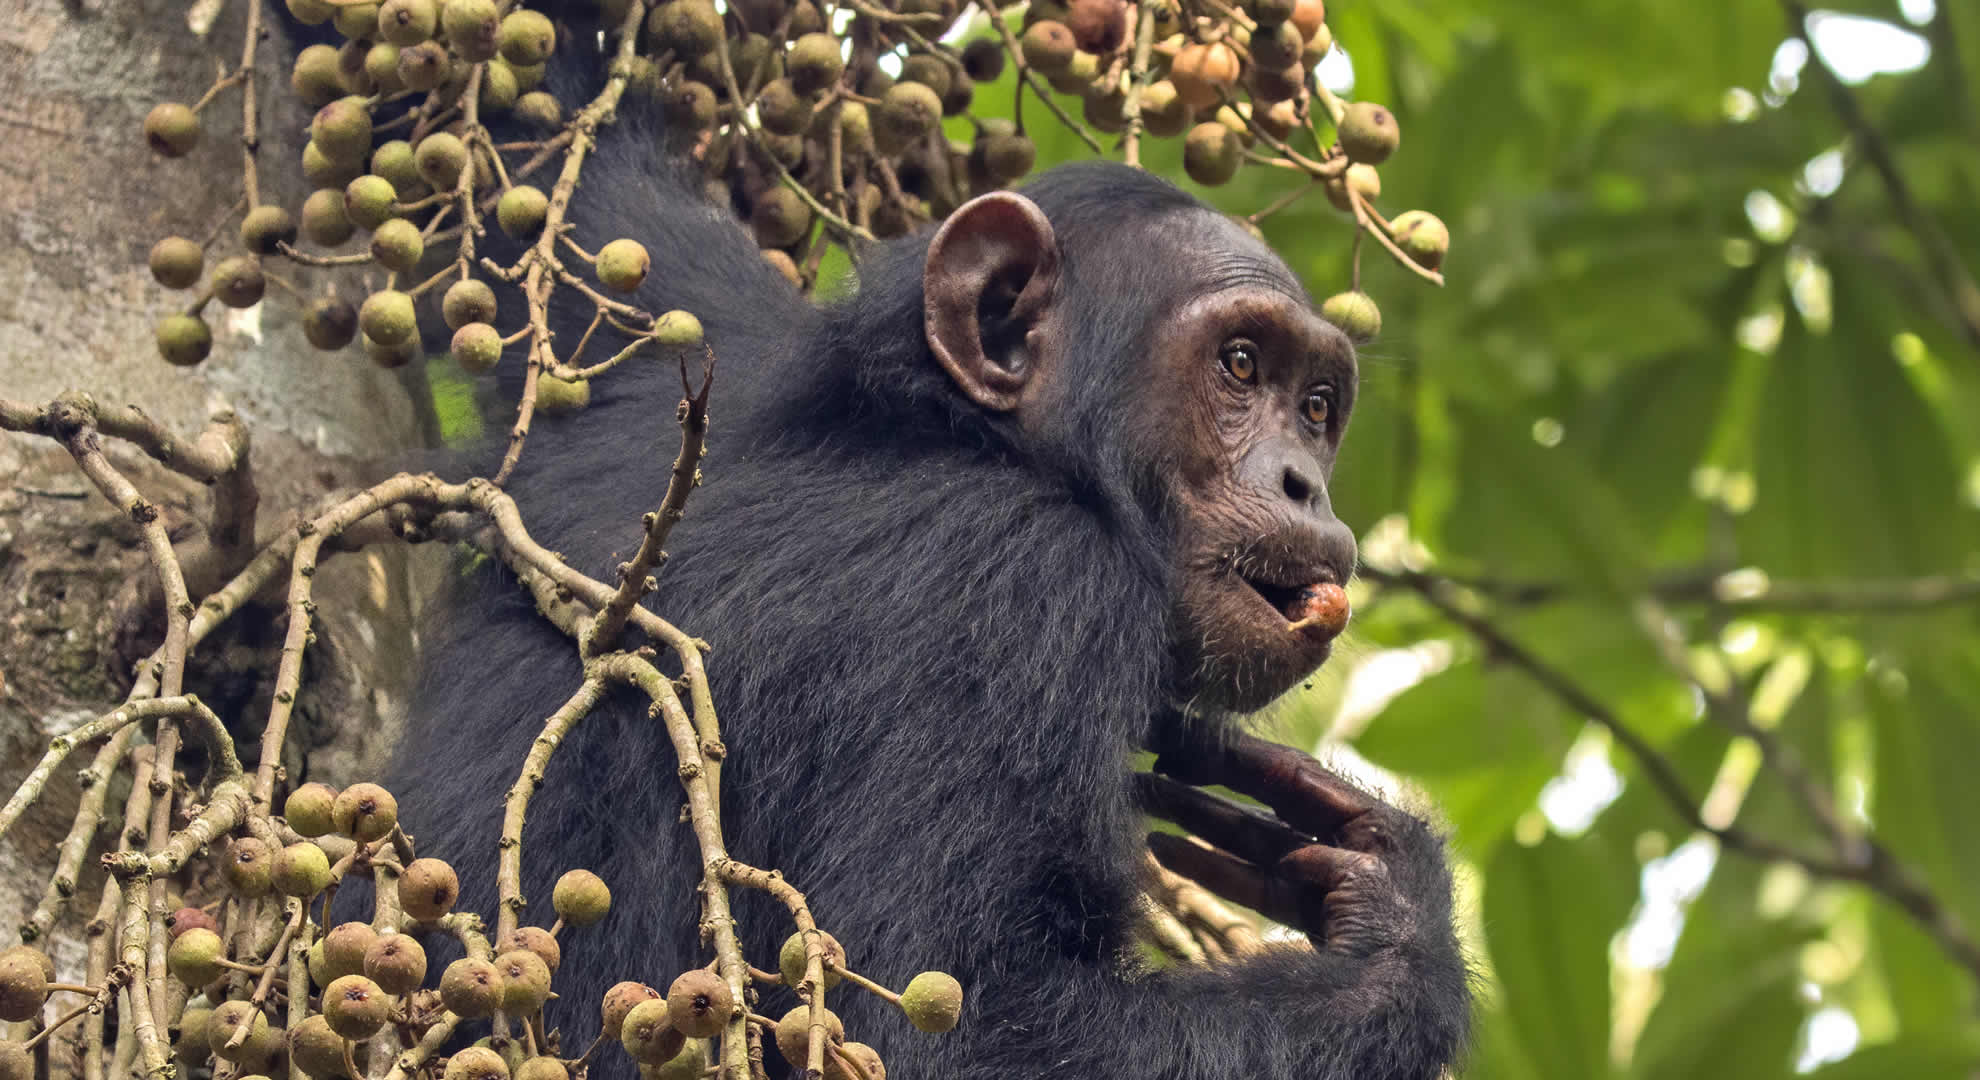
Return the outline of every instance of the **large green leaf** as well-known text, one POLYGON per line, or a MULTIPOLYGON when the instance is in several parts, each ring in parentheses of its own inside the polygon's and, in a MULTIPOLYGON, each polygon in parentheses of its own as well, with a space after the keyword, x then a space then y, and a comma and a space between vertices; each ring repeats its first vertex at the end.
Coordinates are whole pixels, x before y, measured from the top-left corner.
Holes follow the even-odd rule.
POLYGON ((1726 87, 1759 85, 1784 26, 1778 7, 1763 0, 1732 0, 1710 5, 1643 5, 1620 0, 1590 0, 1567 10, 1512 9, 1478 0, 1447 4, 1448 19, 1473 14, 1491 18, 1502 33, 1519 41, 1531 77, 1545 82, 1560 99, 1558 108, 1595 115, 1625 105, 1663 108, 1688 116, 1711 115, 1726 87))
POLYGON ((1576 443, 1545 447, 1535 440, 1536 422, 1545 423, 1545 416, 1484 412, 1469 408, 1456 412, 1462 458, 1469 464, 1459 479, 1458 497, 1443 534, 1432 541, 1454 559, 1513 578, 1566 578, 1589 588, 1625 585, 1632 568, 1644 566, 1647 543, 1632 521, 1622 493, 1602 481, 1576 443))
POLYGON ((1636 1045, 1631 1074, 1637 1080, 1759 1080, 1792 1075, 1794 1043, 1806 1011, 1798 998, 1800 948, 1818 936, 1812 926, 1762 919, 1754 914, 1752 896, 1759 870, 1749 863, 1727 862, 1724 854, 1709 885, 1689 909, 1679 945, 1663 974, 1662 994, 1636 1045))
MULTIPOLYGON (((1383 170, 1383 206, 1398 210, 1414 206, 1451 208, 1478 204, 1494 189, 1531 170, 1531 155, 1542 151, 1547 130, 1523 91, 1523 68, 1514 48, 1505 40, 1461 46, 1453 70, 1424 107, 1402 116, 1406 144, 1423 149, 1396 156, 1383 170)), ((1462 268, 1468 283, 1493 265, 1475 252, 1454 244, 1454 271, 1462 268)), ((1378 84, 1361 83, 1364 97, 1382 101, 1389 92, 1378 84)), ((1358 75, 1364 61, 1361 52, 1355 52, 1358 75)), ((1463 217, 1448 217, 1462 226, 1463 217)))
POLYGON ((1536 1071, 1510 1022, 1496 1002, 1485 1002, 1476 1018, 1477 1029, 1467 1055, 1461 1064, 1458 1074, 1468 1080, 1539 1080, 1542 1075, 1536 1071))
POLYGON ((1958 118, 1959 127, 1969 142, 1980 142, 1980 82, 1972 79, 1970 74, 1980 70, 1980 12, 1971 5, 1948 3, 1939 5, 1931 32, 1935 46, 1945 52, 1956 52, 1956 59, 1941 56, 1939 67, 1966 73, 1964 99, 1955 103, 1952 111, 1958 118))
POLYGON ((1874 900, 1869 916, 1870 954, 1866 959, 1877 970, 1899 1028, 1907 1037, 1918 1032, 1974 1022, 1974 975, 1959 965, 1913 916, 1885 899, 1874 900))
POLYGON ((1476 661, 1464 661, 1419 683, 1390 702, 1355 742, 1356 749, 1371 760, 1420 782, 1435 799, 1439 811, 1453 824, 1460 848, 1472 852, 1489 852, 1520 817, 1531 810, 1541 788, 1554 775, 1579 725, 1521 675, 1507 670, 1488 670, 1476 661))
POLYGON ((1533 848, 1506 842, 1487 864, 1483 915, 1492 961, 1500 983, 1504 1013, 1537 1077, 1552 1080, 1595 1080, 1610 1075, 1610 977, 1607 944, 1625 920, 1634 895, 1627 874, 1634 864, 1598 839, 1549 837, 1533 848))
POLYGON ((1793 316, 1771 366, 1751 447, 1759 501, 1740 527, 1745 557, 1781 576, 1892 576, 1941 572, 1959 566, 1971 548, 1974 523, 1947 528, 1946 515, 1960 497, 1960 465, 1934 415, 1902 371, 1890 345, 1898 328, 1889 317, 1893 300, 1885 286, 1863 275, 1837 272, 1833 286, 1834 324, 1829 333, 1817 333, 1793 316))
MULTIPOLYGON (((1870 814, 1883 841, 1925 880, 1937 899, 1968 927, 1980 925, 1980 814, 1980 786, 1972 781, 1973 762, 1980 761, 1980 660, 1971 644, 1913 662, 1902 675, 1873 680, 1867 689, 1875 722, 1877 775, 1870 814)), ((1891 912, 1879 912, 1879 939, 1893 962, 1886 965, 1902 1023, 1932 1027, 1972 1013, 1974 989, 1970 976, 1954 979, 1946 966, 1943 949, 1926 949, 1918 924, 1900 925, 1891 912)))
MULTIPOLYGON (((1826 680, 1817 674, 1808 683, 1773 731, 1771 736, 1794 763, 1794 768, 1822 791, 1835 791, 1839 774, 1834 760, 1835 706, 1826 680)), ((1782 768, 1763 768, 1757 773, 1740 808, 1738 824, 1749 831, 1800 851, 1823 852, 1833 843, 1831 836, 1808 811, 1782 768)))
MULTIPOLYGON (((1638 841, 1653 834, 1663 837, 1658 849, 1667 850, 1686 840, 1692 828, 1663 790, 1650 781, 1641 762, 1620 748, 1611 753, 1612 763, 1624 780, 1624 791, 1593 825, 1592 831, 1607 836, 1612 844, 1635 846, 1638 841)), ((1695 801, 1704 795, 1723 763, 1731 735, 1718 725, 1699 723, 1660 749, 1661 758, 1695 801)))
POLYGON ((1668 540, 1684 514, 1696 510, 1691 481, 1694 469, 1703 462, 1712 433, 1712 423, 1722 407, 1730 375, 1729 367, 1711 356, 1674 356, 1638 367, 1578 403, 1580 408, 1567 422, 1591 444, 1587 451, 1602 478, 1613 488, 1626 494, 1621 505, 1643 536, 1668 540))
POLYGON ((1412 414, 1418 373, 1401 363, 1383 363, 1364 358, 1352 417, 1329 488, 1334 512, 1360 532, 1388 513, 1406 507, 1409 494, 1407 487, 1414 453, 1415 427, 1412 414))
POLYGON ((1933 1033, 1924 1037, 1864 1048, 1840 1062, 1806 1073, 1807 1080, 1930 1080, 1970 1077, 1980 1066, 1980 1040, 1943 1033, 1933 1033))

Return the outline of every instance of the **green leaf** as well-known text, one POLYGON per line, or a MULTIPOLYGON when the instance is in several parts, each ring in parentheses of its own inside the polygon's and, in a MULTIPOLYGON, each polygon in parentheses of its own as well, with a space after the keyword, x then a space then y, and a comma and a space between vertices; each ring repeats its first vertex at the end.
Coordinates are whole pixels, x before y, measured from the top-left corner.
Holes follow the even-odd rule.
POLYGON ((1752 447, 1758 502, 1740 524, 1742 551, 1748 559, 1780 576, 1898 576, 1941 572, 1959 566, 1971 548, 1974 524, 1948 529, 1945 515, 1959 496, 1960 467, 1944 433, 1892 354, 1891 299, 1884 285, 1854 273, 1838 271, 1833 286, 1834 328, 1827 334, 1813 333, 1803 320, 1790 316, 1782 343, 1772 359, 1752 447))
MULTIPOLYGON (((1611 843, 1633 847, 1645 834, 1662 834, 1664 852, 1675 847, 1689 836, 1692 828, 1662 791, 1650 782, 1639 760, 1619 748, 1611 752, 1611 763, 1624 778, 1624 791, 1597 820, 1591 831, 1607 836, 1611 843)), ((1659 751, 1695 801, 1703 797, 1722 764, 1731 736, 1720 726, 1704 723, 1694 725, 1659 751)))
POLYGON ((1570 16, 1554 18, 1510 18, 1505 7, 1476 0, 1450 6, 1452 12, 1479 13, 1519 43, 1523 68, 1561 99, 1558 107, 1595 115, 1623 107, 1661 108, 1692 117, 1712 115, 1727 87, 1759 84, 1785 28, 1777 6, 1760 0, 1730 0, 1710 5, 1649 6, 1620 0, 1592 0, 1574 5, 1570 16))
POLYGON ((1353 745, 1371 761, 1419 781, 1434 798, 1438 811, 1452 823, 1462 849, 1485 852, 1498 844, 1520 816, 1532 809, 1541 788, 1555 773, 1579 726, 1523 676, 1507 670, 1488 671, 1476 661, 1465 661, 1423 680, 1388 704, 1353 745))
POLYGON ((1375 364, 1364 361, 1352 415, 1328 491, 1336 514, 1359 531, 1364 530, 1383 516, 1406 505, 1408 497, 1406 469, 1416 434, 1409 408, 1414 374, 1395 364, 1375 364))
POLYGON ((1535 432, 1548 418, 1540 415, 1491 413, 1466 408, 1457 411, 1460 453, 1467 463, 1446 535, 1432 540, 1454 560, 1490 569, 1495 576, 1570 580, 1587 586, 1607 587, 1623 585, 1630 568, 1644 565, 1644 545, 1617 490, 1601 481, 1576 443, 1546 448, 1536 441, 1535 432))
POLYGON ((1501 984, 1504 1013, 1537 1077, 1549 1080, 1595 1080, 1610 1075, 1609 940, 1624 922, 1634 895, 1629 876, 1630 862, 1597 840, 1549 837, 1533 848, 1505 842, 1487 865, 1483 915, 1493 964, 1501 984))
MULTIPOLYGON (((1794 759, 1811 784, 1826 792, 1836 790, 1838 777, 1834 759, 1835 707, 1827 681, 1819 672, 1813 675, 1773 732, 1776 740, 1794 759)), ((1810 814, 1779 768, 1764 767, 1756 774, 1740 809, 1737 823, 1751 832, 1801 851, 1822 852, 1832 847, 1833 839, 1810 814)))
MULTIPOLYGON (((1980 82, 1971 78, 1972 73, 1980 70, 1980 12, 1971 5, 1949 3, 1939 5, 1938 20, 1930 32, 1936 48, 1945 49, 1949 39, 1956 47, 1958 69, 1966 73, 1964 100, 1956 103, 1956 111, 1965 136, 1969 140, 1980 137, 1980 82)), ((1939 63, 1951 70, 1952 62, 1942 57, 1939 63)))
MULTIPOLYGON (((1973 762, 1980 761, 1980 658, 1970 643, 1909 663, 1901 673, 1867 681, 1866 694, 1874 720, 1877 777, 1869 810, 1879 835, 1897 857, 1922 875, 1929 889, 1968 927, 1980 925, 1980 832, 1972 824, 1980 819, 1980 786, 1972 781, 1973 762)), ((1911 971, 1893 971, 1891 991, 1900 1004, 1900 1023, 1932 1026, 1972 1013, 1974 993, 1971 977, 1952 981, 1937 961, 1911 971)), ((1878 938, 1896 959, 1920 955, 1923 945, 1914 935, 1884 922, 1878 938)))
POLYGON ((1879 897, 1874 901, 1869 913, 1870 953, 1866 960, 1879 972, 1900 1030, 1907 1038, 1919 1031, 1972 1023, 1975 992, 1972 973, 1958 965, 1912 916, 1879 897))
POLYGON ((1529 1060, 1516 1032, 1498 1002, 1485 1002, 1477 1018, 1473 1044, 1458 1073, 1466 1080, 1541 1080, 1541 1076, 1529 1060))
POLYGON ((1704 460, 1711 433, 1710 422, 1723 407, 1731 372, 1713 353, 1693 353, 1683 357, 1671 356, 1627 372, 1599 392, 1585 397, 1568 423, 1571 432, 1585 438, 1597 471, 1612 487, 1629 493, 1623 508, 1642 533, 1655 538, 1672 530, 1679 516, 1695 506, 1691 488, 1691 472, 1704 460))
POLYGON ((1637 1043, 1630 1075, 1637 1080, 1736 1080, 1791 1076, 1795 1041, 1806 1011, 1798 998, 1800 948, 1820 935, 1812 926, 1760 919, 1752 914, 1751 897, 1758 873, 1752 865, 1726 862, 1723 854, 1709 885, 1689 909, 1677 949, 1663 976, 1662 994, 1637 1043))
POLYGON ((1860 1049, 1845 1060, 1806 1073, 1806 1080, 1900 1080, 1969 1077, 1980 1067, 1980 1039, 1954 1034, 1934 1033, 1926 1036, 1860 1049))
MULTIPOLYGON (((1478 45, 1467 43, 1459 54, 1456 67, 1421 110, 1398 114, 1406 148, 1383 166, 1384 206, 1398 210, 1418 205, 1446 215, 1452 209, 1482 202, 1492 190, 1531 168, 1521 155, 1541 152, 1546 125, 1531 113, 1522 88, 1519 54, 1505 40, 1478 45)), ((1366 81, 1364 49, 1356 47, 1356 39, 1340 36, 1354 58, 1357 75, 1357 96, 1380 101, 1392 91, 1387 84, 1366 81)), ((1474 274, 1485 265, 1453 239, 1455 258, 1470 262, 1474 274)), ((1446 216, 1447 221, 1462 224, 1462 218, 1446 216)))

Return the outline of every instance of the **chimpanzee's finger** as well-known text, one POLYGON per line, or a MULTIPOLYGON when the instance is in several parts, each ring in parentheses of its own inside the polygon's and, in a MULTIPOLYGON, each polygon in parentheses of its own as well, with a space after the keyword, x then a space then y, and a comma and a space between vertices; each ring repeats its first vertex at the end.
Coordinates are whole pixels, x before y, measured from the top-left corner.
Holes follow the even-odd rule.
POLYGON ((1165 777, 1140 772, 1134 776, 1138 800, 1147 812, 1177 824, 1211 844, 1258 866, 1269 867, 1290 852, 1313 842, 1268 813, 1165 777))
POLYGON ((1226 756, 1221 745, 1205 746, 1192 743, 1161 749, 1153 765, 1153 771, 1191 785, 1210 785, 1222 783, 1223 762, 1226 756))
POLYGON ((1243 734, 1232 743, 1217 782, 1264 802, 1292 827, 1320 838, 1335 836, 1342 826, 1376 808, 1381 803, 1331 772, 1306 753, 1253 736, 1243 734))
POLYGON ((1264 869, 1195 840, 1166 834, 1149 834, 1148 844, 1161 864, 1229 901, 1248 907, 1277 922, 1304 930, 1315 944, 1352 949, 1381 939, 1398 925, 1397 896, 1384 862, 1371 854, 1320 844, 1308 844, 1290 853, 1273 866, 1264 869))
POLYGON ((1315 945, 1350 952, 1365 952, 1408 935, 1413 924, 1408 905, 1390 877, 1387 864, 1371 853, 1315 844, 1290 854, 1276 866, 1276 881, 1283 883, 1275 895, 1289 895, 1299 910, 1299 922, 1315 945))
POLYGON ((1377 874, 1386 880, 1387 868, 1380 858, 1372 854, 1321 844, 1310 844, 1290 853, 1274 867, 1275 874, 1309 898, 1319 898, 1346 886, 1358 878, 1364 881, 1377 874))
POLYGON ((1225 852, 1193 840, 1165 833, 1150 833, 1147 839, 1149 847, 1159 862, 1167 869, 1193 881, 1226 900, 1262 912, 1278 905, 1274 887, 1268 875, 1257 867, 1225 852))

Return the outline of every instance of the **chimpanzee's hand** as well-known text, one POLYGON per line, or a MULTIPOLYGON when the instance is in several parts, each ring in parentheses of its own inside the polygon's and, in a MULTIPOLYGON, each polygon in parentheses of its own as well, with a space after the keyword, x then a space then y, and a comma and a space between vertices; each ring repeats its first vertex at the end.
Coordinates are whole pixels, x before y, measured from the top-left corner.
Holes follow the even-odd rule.
POLYGON ((1137 777, 1143 802, 1150 812, 1180 824, 1210 846, 1167 834, 1151 834, 1149 844, 1162 864, 1231 900, 1306 932, 1317 948, 1362 957, 1415 940, 1439 942, 1449 939, 1449 881, 1438 838, 1422 821, 1355 788, 1304 753, 1245 735, 1225 751, 1210 757, 1161 758, 1156 767, 1189 783, 1148 774, 1137 777), (1189 784, 1220 783, 1269 805, 1277 816, 1192 788, 1189 784))

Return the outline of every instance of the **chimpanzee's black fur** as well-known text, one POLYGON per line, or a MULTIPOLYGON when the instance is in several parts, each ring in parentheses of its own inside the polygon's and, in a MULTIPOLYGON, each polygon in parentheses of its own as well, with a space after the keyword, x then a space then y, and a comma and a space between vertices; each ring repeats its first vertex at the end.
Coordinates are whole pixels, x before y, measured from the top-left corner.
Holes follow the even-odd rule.
MULTIPOLYGON (((1104 163, 1059 168, 1023 189, 1052 220, 1065 258, 1057 299, 1072 306, 1069 393, 1048 434, 1031 439, 962 396, 932 358, 923 336, 921 273, 926 231, 866 256, 856 297, 820 312, 768 268, 741 227, 706 203, 697 179, 663 159, 651 120, 629 101, 625 118, 603 132, 570 213, 586 250, 623 235, 641 240, 655 260, 638 305, 697 312, 717 357, 706 478, 672 536, 654 607, 714 646, 707 662, 729 756, 722 775, 723 829, 736 858, 786 872, 860 971, 897 988, 924 968, 952 972, 969 991, 958 1031, 921 1035, 875 997, 845 987, 829 998, 853 1038, 876 1046, 896 1079, 1431 1078, 1458 1053, 1467 1021, 1466 975, 1450 932, 1450 883, 1436 839, 1422 829, 1390 871, 1417 906, 1420 928, 1405 946, 1371 959, 1287 946, 1232 969, 1137 976, 1124 964, 1145 824, 1130 795, 1131 754, 1175 732, 1150 730, 1169 709, 1172 528, 1158 449, 1128 439, 1129 393, 1145 377, 1146 326, 1202 287, 1190 260, 1149 258, 1151 237, 1201 204, 1151 175, 1104 163)), ((567 933, 551 1018, 574 1053, 594 1036, 603 988, 628 977, 660 986, 710 957, 697 943, 697 859, 668 738, 638 703, 622 695, 585 721, 557 753, 530 810, 524 848, 528 919, 548 924, 550 884, 572 866, 600 872, 616 898, 604 924, 567 933)), ((580 679, 574 646, 537 616, 523 591, 494 570, 457 589, 424 641, 425 681, 392 785, 422 849, 457 865, 470 908, 491 914, 502 800, 534 735, 580 679)), ((639 515, 658 506, 677 445, 678 367, 649 353, 596 380, 590 408, 570 419, 539 419, 511 485, 533 536, 605 581, 639 542, 639 515)), ((760 893, 733 893, 750 958, 772 968, 789 918, 760 893)), ((561 348, 577 342, 591 307, 566 289, 554 318, 561 348)), ((503 358, 505 401, 519 388, 520 349, 503 358)), ((776 1017, 795 1002, 777 990, 760 1010, 776 1017)), ((519 296, 504 294, 503 327, 522 317, 519 296)), ((631 1073, 617 1052, 603 1055, 608 1076, 631 1073)), ((500 447, 461 465, 486 472, 500 447)))

